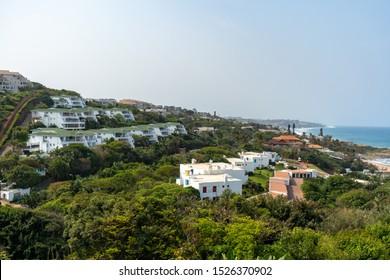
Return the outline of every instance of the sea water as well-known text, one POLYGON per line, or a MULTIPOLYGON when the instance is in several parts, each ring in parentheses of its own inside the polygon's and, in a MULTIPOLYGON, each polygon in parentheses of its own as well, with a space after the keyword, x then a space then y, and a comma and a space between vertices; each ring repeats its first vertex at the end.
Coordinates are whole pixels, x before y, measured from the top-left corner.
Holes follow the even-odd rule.
MULTIPOLYGON (((356 144, 361 144, 368 145, 373 147, 386 148, 390 148, 390 127, 363 127, 341 126, 328 126, 323 128, 323 134, 332 136, 333 139, 337 139, 346 141, 350 141, 356 144)), ((307 128, 297 129, 297 132, 300 133, 304 132, 307 134, 311 133, 317 136, 320 132, 320 127, 316 128, 307 128)))
MULTIPOLYGON (((365 127, 343 126, 328 126, 323 128, 323 135, 330 135, 333 139, 337 139, 346 141, 350 141, 356 144, 362 144, 380 148, 390 148, 390 127, 365 127)), ((311 133, 317 136, 320 132, 321 127, 317 127, 315 128, 307 128, 297 129, 297 133, 301 134, 304 132, 308 135, 311 133)), ((372 161, 378 163, 388 165, 390 166, 390 158, 379 158, 372 161)))

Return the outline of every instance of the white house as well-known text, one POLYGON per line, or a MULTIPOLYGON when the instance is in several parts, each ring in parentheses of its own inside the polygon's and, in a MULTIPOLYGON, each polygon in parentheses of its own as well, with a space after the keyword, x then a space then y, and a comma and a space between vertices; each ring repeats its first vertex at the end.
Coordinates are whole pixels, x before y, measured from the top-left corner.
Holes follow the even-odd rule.
POLYGON ((220 196, 225 189, 230 189, 233 193, 242 194, 242 186, 248 179, 243 168, 237 167, 228 163, 214 163, 210 161, 209 163, 196 163, 194 159, 191 164, 180 164, 180 178, 176 179, 176 183, 185 187, 191 186, 199 190, 201 198, 211 198, 220 196))
POLYGON ((226 160, 230 162, 233 166, 238 167, 243 169, 247 172, 254 172, 255 168, 255 164, 254 161, 250 160, 249 160, 246 158, 226 158, 226 160))
POLYGON ((54 103, 53 107, 56 108, 84 108, 86 107, 85 100, 82 98, 77 96, 61 95, 59 96, 51 96, 51 100, 52 99, 54 103))
POLYGON ((180 164, 180 179, 177 183, 184 186, 188 185, 185 180, 189 178, 189 176, 196 175, 217 175, 226 174, 234 178, 240 179, 243 183, 247 182, 248 178, 244 169, 239 167, 236 167, 229 163, 215 162, 217 163, 211 162, 207 163, 198 163, 184 164, 180 164))
POLYGON ((280 158, 276 152, 264 152, 260 153, 252 152, 241 152, 243 153, 239 153, 240 158, 245 160, 249 163, 251 163, 254 165, 254 169, 259 168, 264 168, 269 166, 270 162, 274 162, 280 158))
POLYGON ((11 72, 7 70, 0 70, 0 92, 4 92, 8 91, 13 92, 19 92, 19 89, 28 86, 30 83, 30 81, 19 73, 17 72, 11 72))
POLYGON ((17 200, 19 200, 22 196, 31 194, 30 193, 30 188, 24 189, 19 188, 15 189, 9 188, 5 188, 0 191, 0 195, 1 199, 11 202, 17 200))
POLYGON ((225 190, 230 190, 234 193, 242 195, 242 182, 240 179, 234 178, 226 174, 222 174, 218 175, 195 175, 190 177, 188 186, 192 186, 194 188, 199 190, 200 196, 202 200, 206 198, 211 199, 215 199, 218 197, 220 197, 225 190))

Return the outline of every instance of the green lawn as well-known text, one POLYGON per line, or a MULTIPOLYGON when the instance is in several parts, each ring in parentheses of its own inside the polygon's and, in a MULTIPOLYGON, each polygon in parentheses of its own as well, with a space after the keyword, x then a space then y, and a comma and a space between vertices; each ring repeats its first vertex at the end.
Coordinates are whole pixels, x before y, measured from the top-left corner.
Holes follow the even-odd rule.
POLYGON ((249 176, 249 179, 254 182, 260 184, 264 187, 268 184, 269 180, 269 177, 273 176, 274 172, 267 169, 262 169, 260 170, 255 170, 253 176, 249 176))

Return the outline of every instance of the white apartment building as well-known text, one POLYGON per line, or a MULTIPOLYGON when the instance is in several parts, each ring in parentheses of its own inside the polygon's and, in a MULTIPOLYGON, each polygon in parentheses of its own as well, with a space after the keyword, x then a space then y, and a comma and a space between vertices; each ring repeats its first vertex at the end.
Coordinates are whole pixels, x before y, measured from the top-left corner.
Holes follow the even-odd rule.
POLYGON ((74 144, 80 144, 89 147, 93 147, 97 145, 97 138, 94 132, 80 130, 78 131, 73 131, 56 128, 40 128, 32 131, 27 142, 26 147, 29 151, 33 152, 40 151, 44 153, 49 153, 55 149, 60 148, 74 144))
MULTIPOLYGON (((100 109, 104 114, 112 118, 119 114, 120 115, 123 117, 126 122, 131 122, 135 120, 134 116, 131 110, 118 108, 113 108, 111 109, 100 109)), ((94 109, 99 109, 97 108, 96 108, 94 109)))
POLYGON ((163 123, 159 123, 157 124, 150 124, 149 127, 154 129, 154 130, 158 137, 169 137, 167 136, 171 135, 169 128, 168 130, 168 125, 163 123))
POLYGON ((113 117, 117 114, 122 115, 127 122, 134 121, 134 117, 131 111, 127 110, 119 109, 109 109, 93 108, 87 107, 89 108, 71 108, 73 109, 58 108, 42 109, 32 110, 32 121, 41 121, 46 127, 55 126, 59 128, 71 130, 80 130, 85 129, 85 123, 87 119, 97 121, 99 116, 104 115, 108 115, 109 117, 113 117))
POLYGON ((168 130, 171 136, 171 134, 173 134, 177 133, 182 134, 187 134, 186 128, 185 128, 183 124, 173 122, 169 122, 165 124, 168 126, 168 130))
POLYGON ((51 100, 52 99, 54 103, 53 107, 56 108, 86 108, 86 105, 84 99, 80 97, 76 96, 60 95, 62 96, 51 96, 51 100))
POLYGON ((155 143, 159 142, 157 134, 154 128, 149 125, 137 125, 139 126, 134 126, 130 127, 130 132, 132 135, 136 135, 140 136, 147 137, 149 142, 151 143, 155 143))
POLYGON ((92 119, 96 121, 97 112, 88 112, 87 110, 73 109, 53 108, 48 109, 40 109, 31 111, 32 115, 32 122, 41 121, 46 127, 55 126, 58 128, 69 130, 81 130, 85 129, 85 124, 87 117, 92 119))
POLYGON ((107 140, 111 139, 128 142, 134 149, 134 140, 130 132, 131 128, 108 128, 92 130, 84 130, 74 131, 55 128, 40 128, 32 131, 28 141, 26 147, 30 152, 35 152, 40 151, 44 153, 49 153, 55 149, 65 147, 74 144, 80 144, 89 147, 93 147, 97 145, 104 144, 107 140))
POLYGON ((0 92, 8 92, 6 91, 15 92, 19 92, 19 88, 25 87, 29 85, 30 81, 19 73, 17 72, 11 72, 7 70, 0 70, 0 92))
POLYGON ((106 128, 93 130, 89 130, 87 131, 95 133, 96 139, 96 144, 99 145, 103 144, 108 140, 112 139, 122 141, 128 142, 133 149, 135 147, 134 142, 134 140, 131 133, 130 134, 131 129, 127 127, 124 128, 106 128))

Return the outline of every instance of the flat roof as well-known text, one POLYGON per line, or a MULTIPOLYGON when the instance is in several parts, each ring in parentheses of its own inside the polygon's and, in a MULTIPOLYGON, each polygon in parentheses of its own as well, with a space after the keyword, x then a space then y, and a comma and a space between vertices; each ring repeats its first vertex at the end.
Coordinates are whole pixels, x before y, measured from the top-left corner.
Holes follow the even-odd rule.
POLYGON ((96 134, 93 132, 82 130, 66 130, 58 128, 40 128, 32 130, 31 136, 46 136, 63 137, 82 136, 92 136, 96 134))
POLYGON ((225 178, 226 176, 227 182, 241 182, 241 180, 230 176, 225 174, 220 174, 218 175, 194 175, 190 176, 190 180, 195 181, 193 182, 206 183, 208 182, 213 183, 218 183, 225 182, 225 178))
POLYGON ((220 170, 227 169, 242 170, 244 169, 233 166, 231 163, 215 162, 212 162, 214 163, 202 163, 186 164, 182 164, 185 166, 189 168, 197 168, 205 170, 209 170, 211 165, 211 170, 220 170))
POLYGON ((12 75, 23 76, 18 72, 13 72, 6 70, 0 70, 0 75, 12 75))

